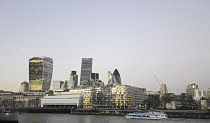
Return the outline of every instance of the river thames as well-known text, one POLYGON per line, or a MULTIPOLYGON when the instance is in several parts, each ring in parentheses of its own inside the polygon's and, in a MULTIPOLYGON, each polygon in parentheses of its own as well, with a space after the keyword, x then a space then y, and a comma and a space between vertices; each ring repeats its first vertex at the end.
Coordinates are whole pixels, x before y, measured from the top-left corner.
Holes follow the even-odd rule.
POLYGON ((19 117, 19 123, 209 123, 210 121, 210 119, 188 119, 174 118, 170 118, 166 120, 147 120, 131 119, 127 119, 123 116, 112 116, 94 115, 78 115, 62 114, 58 114, 40 113, 27 113, 25 114, 20 114, 19 117))

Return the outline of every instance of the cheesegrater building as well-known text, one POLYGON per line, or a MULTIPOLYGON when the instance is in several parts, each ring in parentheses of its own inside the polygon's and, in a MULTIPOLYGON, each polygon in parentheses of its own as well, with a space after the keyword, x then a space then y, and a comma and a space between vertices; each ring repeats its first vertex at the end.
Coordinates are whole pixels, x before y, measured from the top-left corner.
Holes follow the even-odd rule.
POLYGON ((82 58, 81 72, 80 81, 80 86, 85 87, 87 87, 91 85, 90 82, 92 70, 92 58, 82 58))
POLYGON ((50 88, 52 76, 53 68, 53 62, 52 58, 46 57, 35 57, 30 59, 29 60, 29 90, 32 91, 48 91, 50 88))

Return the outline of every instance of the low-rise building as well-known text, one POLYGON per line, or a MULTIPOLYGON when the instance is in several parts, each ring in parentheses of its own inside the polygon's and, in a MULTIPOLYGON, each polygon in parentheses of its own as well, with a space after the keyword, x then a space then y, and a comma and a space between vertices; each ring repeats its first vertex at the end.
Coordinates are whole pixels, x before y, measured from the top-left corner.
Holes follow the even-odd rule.
POLYGON ((41 99, 41 107, 76 107, 74 108, 78 107, 82 107, 83 101, 83 92, 81 91, 75 91, 71 92, 71 91, 69 92, 56 92, 52 95, 47 95, 41 99))
POLYGON ((3 107, 40 107, 40 99, 45 96, 44 95, 43 92, 26 92, 22 93, 12 92, 4 91, 3 93, 3 90, 1 94, 0 92, 0 106, 3 107))

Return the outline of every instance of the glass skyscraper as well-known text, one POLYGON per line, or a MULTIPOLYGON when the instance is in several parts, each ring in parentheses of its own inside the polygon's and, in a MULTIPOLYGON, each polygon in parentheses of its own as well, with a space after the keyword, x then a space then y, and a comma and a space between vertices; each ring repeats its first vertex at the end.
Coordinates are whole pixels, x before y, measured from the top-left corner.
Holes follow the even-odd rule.
POLYGON ((121 78, 119 73, 117 69, 115 69, 113 74, 112 77, 112 83, 117 85, 121 85, 121 78))
POLYGON ((99 80, 99 73, 91 73, 91 81, 96 82, 100 81, 99 80))
POLYGON ((29 85, 28 82, 22 82, 20 87, 19 92, 27 92, 28 90, 29 85))
POLYGON ((77 71, 71 71, 70 78, 70 80, 68 84, 66 85, 68 85, 68 89, 75 88, 78 86, 78 76, 76 72, 77 71))
POLYGON ((46 57, 35 57, 30 59, 29 60, 29 90, 32 91, 48 91, 50 88, 52 76, 53 68, 53 62, 52 58, 46 57))
POLYGON ((92 58, 82 58, 81 72, 80 81, 80 86, 82 86, 86 87, 90 85, 90 79, 92 78, 90 78, 92 71, 92 58))

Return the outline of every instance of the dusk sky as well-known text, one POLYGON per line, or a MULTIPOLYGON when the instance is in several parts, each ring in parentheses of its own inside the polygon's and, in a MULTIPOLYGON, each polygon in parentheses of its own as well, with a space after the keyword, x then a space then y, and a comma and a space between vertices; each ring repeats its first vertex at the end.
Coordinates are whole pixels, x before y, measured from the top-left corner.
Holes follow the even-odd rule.
POLYGON ((158 91, 160 87, 154 76, 155 74, 161 82, 166 84, 169 92, 179 94, 183 92, 188 84, 196 83, 201 88, 205 89, 210 88, 210 0, 113 0, 24 0, 0 0, 0 54, 1 58, 0 65, 0 90, 11 91, 18 91, 22 81, 29 81, 29 69, 28 64, 30 58, 37 56, 45 56, 50 57, 54 60, 53 69, 53 80, 68 80, 71 71, 75 69, 80 77, 81 62, 82 58, 93 58, 93 72, 100 73, 100 79, 107 84, 108 71, 113 72, 115 68, 119 70, 123 84, 145 88, 149 91, 158 91))

